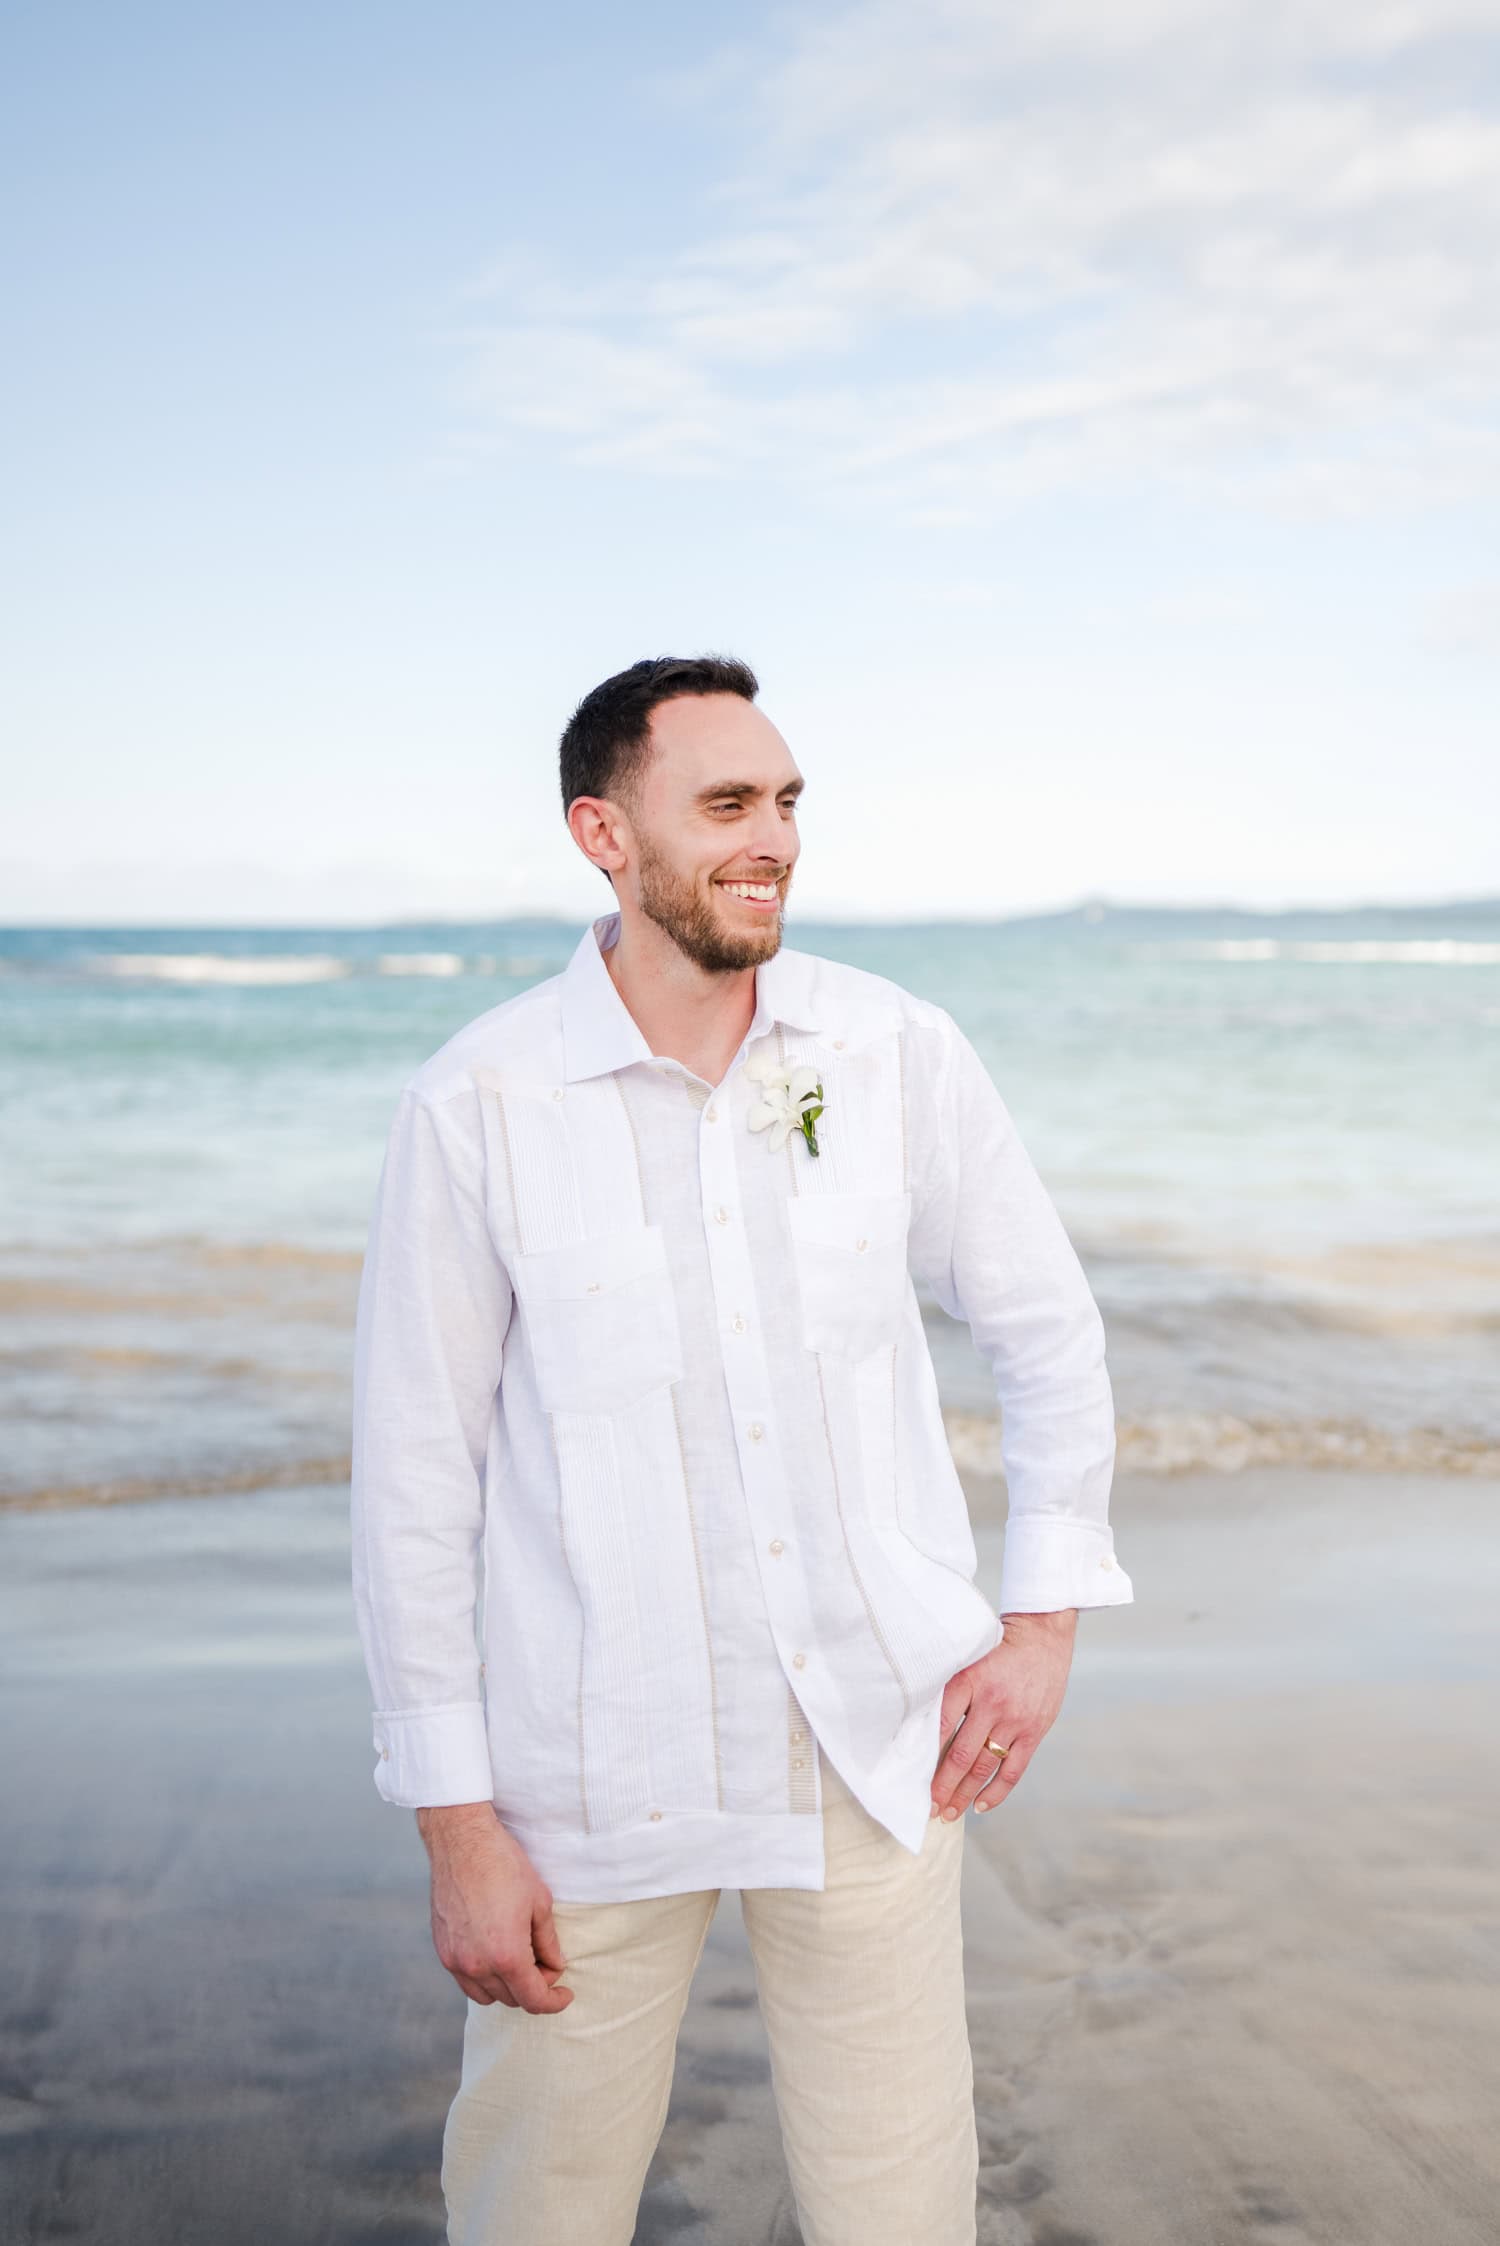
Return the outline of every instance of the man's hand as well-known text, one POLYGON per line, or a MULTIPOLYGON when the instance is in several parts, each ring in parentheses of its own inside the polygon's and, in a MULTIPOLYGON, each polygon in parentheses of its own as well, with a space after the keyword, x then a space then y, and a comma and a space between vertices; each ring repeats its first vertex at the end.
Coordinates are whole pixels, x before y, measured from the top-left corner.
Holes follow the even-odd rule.
POLYGON ((955 1674, 944 1691, 940 1735, 949 1744, 939 1760, 932 1784, 933 1811, 955 1820, 974 1800, 981 1813, 1009 1795, 1062 1706, 1071 1662, 1078 1609, 1050 1613, 1005 1615, 1002 1641, 979 1660, 955 1674), (998 1766, 985 1741, 992 1738, 1009 1751, 998 1766))
POLYGON ((470 1998, 483 2005, 498 2001, 537 2014, 559 2012, 573 2001, 574 1991, 555 1985, 566 1967, 553 1918, 553 1898, 523 1850, 501 1824, 490 1802, 418 1809, 417 1821, 431 1864, 431 1918, 434 1943, 440 1961, 470 1998))

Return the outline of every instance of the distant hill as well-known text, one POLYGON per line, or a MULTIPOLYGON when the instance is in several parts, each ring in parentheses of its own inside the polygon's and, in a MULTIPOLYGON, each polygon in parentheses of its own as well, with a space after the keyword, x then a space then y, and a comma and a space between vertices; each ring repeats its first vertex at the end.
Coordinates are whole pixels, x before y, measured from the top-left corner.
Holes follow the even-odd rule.
MULTIPOLYGON (((1349 937, 1365 935, 1432 932, 1455 935, 1466 929, 1490 933, 1500 928, 1500 895, 1472 899, 1413 903, 1364 903, 1341 906, 1258 907, 1232 903, 1128 904, 1097 897, 1050 912, 1009 916, 968 916, 964 924, 1060 931, 1069 930, 1183 937, 1200 932, 1349 937)), ((914 926, 956 925, 953 920, 905 923, 914 926)))

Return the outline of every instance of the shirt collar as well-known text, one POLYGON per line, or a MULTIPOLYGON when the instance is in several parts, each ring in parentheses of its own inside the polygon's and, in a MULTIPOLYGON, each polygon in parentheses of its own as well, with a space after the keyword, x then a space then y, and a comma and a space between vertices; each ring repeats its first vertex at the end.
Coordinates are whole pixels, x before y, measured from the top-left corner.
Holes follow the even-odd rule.
MULTIPOLYGON (((617 908, 593 921, 580 938, 560 981, 565 1079, 575 1082, 654 1058, 640 1028, 615 987, 602 956, 619 936, 621 916, 617 908)), ((807 955, 782 949, 755 969, 756 1006, 746 1041, 759 1037, 779 1022, 799 1030, 816 1031, 821 1024, 812 1003, 807 955)))

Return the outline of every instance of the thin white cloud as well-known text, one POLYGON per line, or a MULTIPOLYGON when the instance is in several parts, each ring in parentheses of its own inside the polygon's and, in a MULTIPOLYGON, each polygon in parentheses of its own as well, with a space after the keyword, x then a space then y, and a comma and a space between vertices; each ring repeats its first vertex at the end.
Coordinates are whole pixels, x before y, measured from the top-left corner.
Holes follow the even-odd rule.
POLYGON ((1240 501, 1312 511, 1416 504, 1500 488, 1494 417, 1500 357, 1493 277, 1500 263, 1500 117, 1482 95, 1500 64, 1500 13, 1492 0, 1288 8, 1260 0, 1056 0, 1041 10, 953 0, 916 11, 901 1, 776 22, 784 50, 757 65, 742 45, 684 68, 662 89, 664 111, 709 90, 739 138, 739 165, 708 185, 714 232, 646 246, 630 269, 537 277, 523 245, 505 259, 507 318, 472 336, 459 392, 466 440, 505 429, 557 445, 566 457, 666 474, 765 475, 918 520, 976 520, 997 503, 1036 492, 1175 480, 1240 501))

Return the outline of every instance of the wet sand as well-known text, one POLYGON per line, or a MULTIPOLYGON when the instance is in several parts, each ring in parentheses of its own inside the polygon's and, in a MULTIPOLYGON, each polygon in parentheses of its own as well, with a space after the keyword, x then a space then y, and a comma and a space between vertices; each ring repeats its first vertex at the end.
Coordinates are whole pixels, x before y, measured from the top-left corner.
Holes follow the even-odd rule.
MULTIPOLYGON (((1207 2246, 1275 2237, 1279 2246, 1488 2246, 1500 2229, 1500 1845, 1495 1746, 1500 1485, 1488 1480, 1256 1469, 1241 1474, 1118 1479, 1112 1514, 1136 1604, 1085 1615, 1063 1714, 1010 1802, 966 1827, 964 1909, 981 2149, 980 2246, 1207 2246)), ((317 1487, 0 1518, 0 1767, 7 1823, 0 1876, 0 2240, 142 2246, 409 2246, 443 2239, 437 2149, 457 2070, 464 2002, 429 1947, 424 1860, 410 1816, 378 1801, 370 1777, 367 1692, 348 1601, 346 1492, 317 1487)), ((736 1894, 725 1891, 684 2022, 672 2106, 642 2201, 639 2246, 792 2246, 797 2238, 736 1894)), ((986 1585, 998 1581, 998 1490, 968 1478, 986 1585)))

